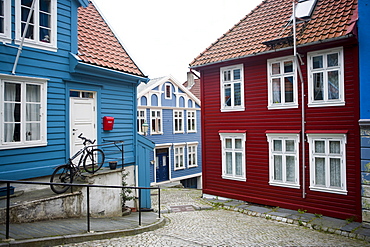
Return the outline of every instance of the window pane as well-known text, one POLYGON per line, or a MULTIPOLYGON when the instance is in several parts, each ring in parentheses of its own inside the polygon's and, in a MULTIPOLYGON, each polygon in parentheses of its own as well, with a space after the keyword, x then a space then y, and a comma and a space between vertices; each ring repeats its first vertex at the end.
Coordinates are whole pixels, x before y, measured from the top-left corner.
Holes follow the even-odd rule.
POLYGON ((230 152, 226 152, 226 174, 231 175, 232 175, 232 153, 230 152))
POLYGON ((273 103, 281 103, 281 88, 280 79, 278 78, 274 78, 276 79, 272 79, 272 83, 273 99, 273 103))
POLYGON ((329 67, 338 66, 339 62, 338 64, 338 55, 340 54, 336 53, 333 53, 335 54, 328 54, 327 57, 327 64, 328 62, 327 66, 329 67))
POLYGON ((314 96, 314 100, 323 100, 323 74, 322 72, 320 73, 315 73, 313 74, 313 78, 314 96))
POLYGON ((273 63, 272 66, 272 73, 273 75, 277 75, 280 74, 280 63, 273 63))
POLYGON ((295 182, 295 157, 293 156, 287 156, 286 159, 286 180, 289 182, 295 182))
POLYGON ((42 86, 38 85, 27 84, 26 87, 26 101, 29 102, 41 102, 41 87, 42 86))
POLYGON ((41 139, 40 132, 40 124, 38 123, 29 123, 27 124, 26 125, 26 141, 32 141, 39 140, 41 139))
POLYGON ((329 141, 329 146, 331 155, 332 154, 340 154, 340 141, 329 141))
POLYGON ((274 180, 277 180, 281 181, 282 179, 282 156, 278 155, 274 155, 274 180))
POLYGON ((238 80, 241 79, 241 70, 240 69, 236 69, 233 71, 234 79, 234 80, 238 80))
POLYGON ((316 185, 325 185, 325 158, 315 158, 315 175, 316 185))
POLYGON ((76 91, 70 91, 70 97, 80 97, 80 92, 76 91))
POLYGON ((5 32, 4 21, 4 0, 0 0, 0 33, 4 33, 5 32))
POLYGON ((234 105, 236 106, 240 106, 241 104, 241 84, 239 83, 235 83, 234 86, 234 105))
POLYGON ((285 61, 284 64, 284 73, 289 73, 293 72, 293 61, 285 61))
POLYGON ((330 158, 330 186, 339 187, 341 187, 341 180, 340 163, 340 159, 336 158, 330 158))
POLYGON ((232 139, 227 138, 225 141, 226 145, 226 148, 232 148, 232 139))
POLYGON ((231 79, 231 72, 229 69, 228 71, 224 71, 224 81, 230 81, 231 79))
POLYGON ((236 161, 234 162, 236 162, 235 166, 236 172, 235 172, 237 176, 241 176, 243 175, 242 172, 242 153, 238 152, 235 155, 236 161))
POLYGON ((4 126, 4 141, 7 142, 19 142, 20 140, 20 123, 12 124, 14 123, 9 124, 5 123, 4 126))
POLYGON ((7 101, 16 102, 20 102, 21 100, 21 84, 9 83, 5 83, 4 94, 4 100, 7 101))
POLYGON ((286 77, 284 78, 285 90, 285 100, 286 104, 288 102, 293 102, 293 78, 291 75, 290 77, 286 77))
POLYGON ((282 141, 280 140, 274 140, 273 142, 274 148, 273 146, 274 150, 275 151, 282 151, 282 141))
POLYGON ((339 72, 337 71, 329 71, 328 74, 328 99, 339 99, 339 72))
POLYGON ((231 84, 225 84, 224 91, 224 95, 225 99, 224 99, 225 101, 224 102, 226 106, 231 106, 231 84))
POLYGON ((323 68, 323 56, 315 56, 317 57, 313 57, 313 69, 322 68, 323 68))
POLYGON ((293 140, 286 140, 286 151, 289 152, 293 152, 295 151, 295 147, 294 145, 295 141, 293 140))
POLYGON ((241 149, 242 147, 242 140, 240 139, 235 139, 235 149, 241 149))
POLYGON ((325 141, 315 141, 315 153, 325 153, 325 141))
POLYGON ((40 105, 38 104, 27 104, 26 107, 26 121, 40 121, 40 105))

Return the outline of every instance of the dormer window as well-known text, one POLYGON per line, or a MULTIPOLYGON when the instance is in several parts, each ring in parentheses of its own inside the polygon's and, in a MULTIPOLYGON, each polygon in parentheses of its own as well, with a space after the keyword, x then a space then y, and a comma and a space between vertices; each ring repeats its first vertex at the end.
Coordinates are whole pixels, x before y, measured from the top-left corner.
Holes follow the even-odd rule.
POLYGON ((314 10, 317 0, 299 0, 295 8, 295 14, 296 18, 301 19, 306 19, 310 18, 314 10))
POLYGON ((10 38, 11 30, 11 24, 10 19, 11 21, 11 14, 10 16, 11 11, 11 7, 10 5, 11 1, 1 0, 0 1, 0 40, 7 43, 11 42, 11 36, 10 38))

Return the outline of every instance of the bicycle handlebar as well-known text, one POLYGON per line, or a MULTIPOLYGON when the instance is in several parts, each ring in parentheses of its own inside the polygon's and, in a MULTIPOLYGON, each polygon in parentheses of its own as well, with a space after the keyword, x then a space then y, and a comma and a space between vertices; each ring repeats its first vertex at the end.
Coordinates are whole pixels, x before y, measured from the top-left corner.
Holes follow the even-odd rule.
POLYGON ((96 140, 92 141, 91 140, 87 138, 82 136, 83 133, 79 133, 81 134, 77 137, 83 140, 85 142, 82 144, 86 145, 86 142, 89 142, 90 144, 94 144, 96 140))

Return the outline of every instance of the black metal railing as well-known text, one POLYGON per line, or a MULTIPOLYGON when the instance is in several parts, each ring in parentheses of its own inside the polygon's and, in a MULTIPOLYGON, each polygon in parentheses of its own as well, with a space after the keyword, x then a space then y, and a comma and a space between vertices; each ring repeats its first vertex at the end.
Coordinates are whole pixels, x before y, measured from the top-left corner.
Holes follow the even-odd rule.
POLYGON ((28 181, 6 180, 0 180, 0 183, 7 183, 6 210, 6 239, 9 239, 10 227, 10 190, 11 184, 25 184, 48 185, 52 185, 50 184, 59 185, 75 186, 82 187, 86 187, 87 191, 87 204, 86 209, 87 215, 87 232, 90 232, 90 193, 89 189, 93 187, 98 188, 102 188, 125 189, 131 189, 138 190, 138 213, 139 216, 138 219, 140 227, 142 222, 141 197, 141 190, 158 190, 158 217, 161 218, 160 207, 160 187, 141 187, 125 186, 95 185, 73 184, 60 183, 40 182, 28 181))

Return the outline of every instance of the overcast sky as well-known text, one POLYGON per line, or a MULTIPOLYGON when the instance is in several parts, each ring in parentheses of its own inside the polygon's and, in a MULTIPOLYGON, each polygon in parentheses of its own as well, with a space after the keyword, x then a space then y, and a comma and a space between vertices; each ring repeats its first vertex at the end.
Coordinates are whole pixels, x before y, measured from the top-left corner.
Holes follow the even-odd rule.
POLYGON ((92 0, 102 13, 104 17, 119 38, 130 55, 145 75, 152 79, 171 74, 181 83, 186 81, 186 75, 189 63, 215 41, 236 24, 258 5, 263 1, 261 0, 143 0, 92 0))

